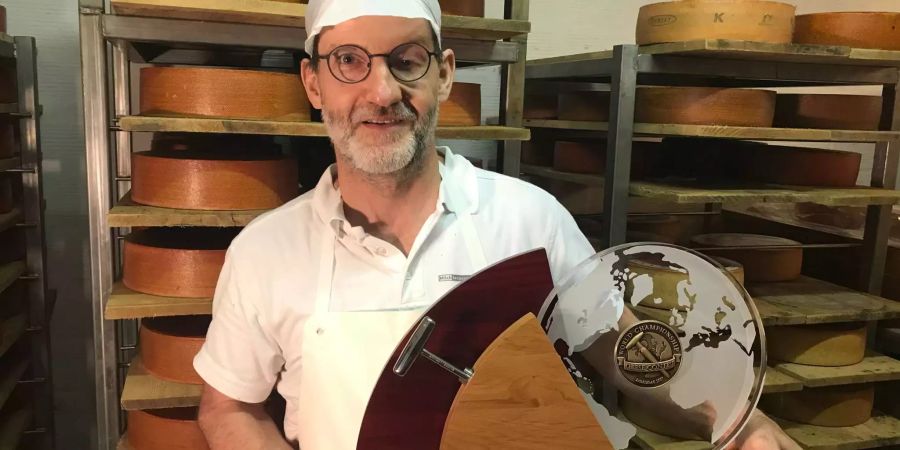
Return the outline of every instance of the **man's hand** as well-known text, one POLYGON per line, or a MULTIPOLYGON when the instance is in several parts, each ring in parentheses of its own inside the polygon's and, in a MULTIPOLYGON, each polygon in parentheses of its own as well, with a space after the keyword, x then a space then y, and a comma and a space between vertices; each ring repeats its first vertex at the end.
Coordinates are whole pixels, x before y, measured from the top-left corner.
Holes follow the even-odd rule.
POLYGON ((760 410, 755 409, 746 425, 734 442, 727 447, 727 450, 799 450, 802 448, 780 428, 779 425, 766 416, 760 410))

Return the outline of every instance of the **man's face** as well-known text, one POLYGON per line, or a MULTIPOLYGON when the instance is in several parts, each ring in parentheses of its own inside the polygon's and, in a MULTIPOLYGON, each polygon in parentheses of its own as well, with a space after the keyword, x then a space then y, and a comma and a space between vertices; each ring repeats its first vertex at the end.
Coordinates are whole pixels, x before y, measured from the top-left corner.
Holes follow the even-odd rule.
MULTIPOLYGON (((322 110, 326 128, 339 157, 358 170, 371 175, 383 175, 399 173, 417 161, 434 140, 438 104, 449 96, 455 65, 453 51, 446 50, 441 63, 432 55, 428 72, 419 80, 407 82, 397 80, 391 72, 386 57, 371 58, 371 69, 367 78, 360 82, 349 84, 337 79, 329 68, 327 59, 321 59, 317 70, 313 70, 308 61, 303 62, 302 72, 306 89, 313 106, 322 110)), ((400 45, 412 43, 419 44, 430 52, 436 51, 430 25, 426 20, 379 16, 367 16, 351 20, 325 30, 320 35, 318 47, 319 54, 325 56, 338 47, 345 45, 356 45, 370 54, 387 54, 400 45)))

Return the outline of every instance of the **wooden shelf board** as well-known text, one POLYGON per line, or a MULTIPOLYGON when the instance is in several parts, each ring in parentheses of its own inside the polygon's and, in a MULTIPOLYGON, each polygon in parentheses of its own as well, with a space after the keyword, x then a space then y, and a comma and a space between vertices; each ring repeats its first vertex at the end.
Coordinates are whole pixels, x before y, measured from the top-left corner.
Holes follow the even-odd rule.
MULTIPOLYGON (((636 136, 674 136, 709 137, 731 139, 748 139, 772 141, 847 142, 859 142, 868 143, 892 141, 900 139, 900 132, 894 131, 827 130, 815 129, 748 127, 727 126, 635 123, 633 129, 636 136)), ((603 122, 548 120, 527 119, 523 121, 525 127, 589 131, 608 131, 609 123, 603 122)))
MULTIPOLYGON (((885 189, 863 187, 851 188, 823 188, 792 186, 764 185, 716 187, 687 186, 647 181, 632 181, 629 186, 631 196, 648 198, 682 204, 721 203, 731 206, 764 203, 788 203, 811 202, 825 205, 856 206, 883 204, 894 204, 900 201, 900 191, 885 189)), ((604 186, 605 178, 600 175, 581 174, 562 172, 546 166, 522 165, 520 170, 526 174, 591 186, 604 186)))
POLYGON ((0 421, 0 448, 5 449, 17 449, 24 434, 31 423, 33 415, 33 411, 28 406, 5 416, 0 421))
POLYGON ((786 363, 778 363, 774 366, 779 370, 801 381, 805 387, 811 388, 840 385, 870 383, 900 380, 900 361, 887 356, 877 354, 873 352, 865 357, 863 361, 855 365, 840 367, 823 367, 786 363))
POLYGON ((239 227, 246 226, 254 219, 267 210, 239 211, 215 211, 185 210, 155 207, 137 204, 131 200, 130 193, 127 193, 107 215, 109 227, 133 227, 172 226, 239 227))
POLYGON ((0 265, 0 293, 1 293, 11 286, 18 278, 24 274, 26 270, 26 264, 22 261, 17 261, 3 265, 0 265))
POLYGON ((16 208, 6 213, 0 214, 0 232, 7 230, 14 226, 20 222, 22 218, 22 212, 20 208, 16 208))
POLYGON ((0 103, 0 114, 5 114, 16 113, 19 111, 19 107, 17 103, 0 103))
POLYGON ((207 315, 212 314, 212 299, 208 298, 204 299, 164 297, 150 295, 137 292, 129 289, 120 282, 114 284, 114 287, 105 308, 104 317, 108 320, 135 319, 151 317, 170 316, 207 315))
POLYGON ((750 284, 746 287, 754 300, 766 326, 815 324, 826 323, 884 320, 900 317, 900 303, 809 277, 804 276, 796 280, 787 282, 750 284))
POLYGON ((10 397, 27 370, 30 364, 29 359, 23 359, 10 364, 4 364, 3 367, 4 371, 0 380, 0 409, 10 397))
MULTIPOLYGON (((328 137, 323 123, 317 122, 268 121, 256 120, 176 117, 138 116, 124 116, 119 119, 119 125, 124 131, 141 132, 183 132, 249 134, 288 136, 328 137)), ((530 130, 523 128, 484 125, 486 126, 456 127, 438 127, 436 131, 437 139, 489 140, 530 140, 530 130)))
MULTIPOLYGON (((282 26, 298 28, 305 27, 306 4, 275 2, 261 0, 112 0, 114 13, 121 15, 181 19, 282 26)), ((526 21, 494 19, 445 15, 442 19, 442 34, 449 37, 465 37, 470 39, 493 40, 505 39, 529 33, 531 28, 530 22, 526 21)))
POLYGON ((770 366, 766 371, 763 393, 764 394, 791 392, 799 391, 803 389, 803 382, 782 371, 770 366))
POLYGON ((809 450, 853 450, 880 447, 886 447, 900 444, 900 419, 885 415, 878 415, 863 424, 853 427, 824 427, 800 424, 775 418, 775 421, 779 423, 786 433, 798 442, 802 448, 809 450))
POLYGON ((121 397, 121 404, 124 410, 137 410, 170 408, 198 406, 203 386, 170 382, 159 379, 147 372, 138 356, 132 362, 129 368, 121 397))

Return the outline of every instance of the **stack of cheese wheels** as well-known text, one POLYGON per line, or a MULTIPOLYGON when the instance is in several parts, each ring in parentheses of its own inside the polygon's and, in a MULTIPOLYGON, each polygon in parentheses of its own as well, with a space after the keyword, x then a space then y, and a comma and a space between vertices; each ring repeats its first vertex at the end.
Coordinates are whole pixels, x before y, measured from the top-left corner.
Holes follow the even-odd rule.
POLYGON ((140 336, 140 351, 142 363, 148 372, 161 379, 179 383, 194 384, 203 384, 202 380, 193 368, 193 360, 205 341, 205 336, 211 320, 211 316, 186 316, 143 319, 141 323, 140 336))
POLYGON ((13 191, 13 183, 11 177, 0 175, 0 214, 8 213, 10 211, 15 207, 13 191))
POLYGON ((299 75, 255 70, 242 70, 215 68, 181 67, 148 67, 141 69, 140 90, 140 111, 142 115, 198 117, 282 121, 310 121, 311 109, 299 75))
POLYGON ((557 115, 560 120, 575 121, 599 121, 604 122, 609 120, 610 100, 610 93, 597 91, 576 91, 574 92, 561 92, 558 97, 558 111, 557 115))
POLYGON ((296 161, 290 157, 257 154, 250 149, 242 154, 229 153, 220 155, 206 151, 179 150, 138 152, 132 155, 132 199, 136 202, 147 205, 171 208, 201 210, 251 210, 275 208, 294 198, 298 193, 298 170, 296 161))
POLYGON ((533 137, 532 140, 523 142, 521 160, 523 164, 542 166, 552 166, 554 161, 554 142, 550 139, 537 137, 533 137))
POLYGON ((874 400, 874 386, 869 384, 814 388, 805 388, 801 391, 765 396, 761 402, 762 409, 777 417, 804 424, 827 427, 850 427, 859 425, 871 419, 874 400))
POLYGON ((801 275, 803 251, 799 242, 777 237, 751 234, 729 233, 695 235, 691 240, 692 246, 704 248, 701 253, 728 258, 738 262, 744 266, 746 282, 773 282, 788 281, 796 279, 801 275), (766 246, 786 246, 783 248, 752 248, 766 246))
POLYGON ((535 93, 531 94, 526 94, 524 101, 523 114, 523 119, 545 119, 543 120, 556 119, 558 116, 558 107, 559 98, 557 94, 535 93))
POLYGON ((638 89, 636 93, 635 122, 646 123, 664 123, 694 125, 715 125, 757 127, 771 127, 773 123, 776 99, 776 92, 767 90, 699 87, 646 87, 638 89))
POLYGON ((441 103, 439 112, 438 125, 447 127, 458 126, 477 126, 481 124, 481 88, 480 84, 468 83, 454 83, 449 97, 445 102, 441 103))
POLYGON ((239 230, 234 229, 204 228, 174 229, 154 228, 132 232, 124 241, 124 267, 123 284, 134 291, 157 296, 183 298, 212 298, 219 274, 224 263, 225 254, 228 246, 239 230))
POLYGON ((589 173, 598 174, 604 171, 606 160, 606 142, 596 140, 579 142, 561 141, 556 142, 553 155, 554 159, 553 164, 554 169, 565 172, 578 173, 589 173))
POLYGON ((11 158, 16 152, 16 142, 15 135, 16 137, 15 126, 16 122, 0 118, 0 159, 11 158))
POLYGON ((778 94, 776 102, 776 109, 774 125, 778 127, 795 128, 866 130, 877 130, 880 124, 883 100, 881 96, 826 94, 778 94))
POLYGON ((794 34, 794 42, 804 44, 848 46, 852 47, 900 51, 900 12, 832 12, 801 15, 797 16, 794 34))
POLYGON ((479 17, 484 17, 485 13, 485 0, 440 0, 439 2, 443 16, 444 15, 470 16, 479 17))
POLYGON ((752 150, 752 158, 744 158, 745 175, 749 176, 750 181, 775 184, 805 186, 830 187, 855 187, 858 178, 861 162, 861 154, 856 152, 825 149, 768 145, 760 145, 752 150))
POLYGON ((138 410, 128 411, 128 444, 135 450, 209 450, 208 444, 198 424, 198 408, 194 407, 152 410, 138 410))
POLYGON ((864 322, 858 323, 846 323, 771 327, 766 329, 770 355, 775 360, 792 363, 816 366, 836 367, 856 364, 863 360, 866 349, 867 327, 864 322))
MULTIPOLYGON (((684 295, 684 286, 690 281, 690 276, 686 271, 677 269, 658 261, 647 259, 631 258, 626 265, 636 278, 642 275, 647 275, 652 281, 653 291, 645 299, 638 299, 641 306, 665 310, 684 309, 685 305, 679 305, 679 297, 684 295)), ((744 271, 742 266, 737 262, 723 258, 714 258, 739 284, 743 285, 744 279, 744 271)), ((634 293, 634 287, 633 283, 626 283, 625 300, 632 303, 637 299, 630 298, 634 293)))
POLYGON ((757 0, 682 0, 647 5, 640 8, 635 41, 639 45, 707 39, 724 39, 774 43, 791 43, 796 6, 785 3, 757 0))

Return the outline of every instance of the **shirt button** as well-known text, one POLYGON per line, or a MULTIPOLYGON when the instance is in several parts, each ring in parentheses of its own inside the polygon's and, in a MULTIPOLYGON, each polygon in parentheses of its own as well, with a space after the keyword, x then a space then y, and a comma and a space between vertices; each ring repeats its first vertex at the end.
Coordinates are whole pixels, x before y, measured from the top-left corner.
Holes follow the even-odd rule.
POLYGON ((383 247, 378 247, 376 250, 376 254, 380 256, 386 256, 387 254, 387 250, 383 247))

